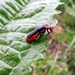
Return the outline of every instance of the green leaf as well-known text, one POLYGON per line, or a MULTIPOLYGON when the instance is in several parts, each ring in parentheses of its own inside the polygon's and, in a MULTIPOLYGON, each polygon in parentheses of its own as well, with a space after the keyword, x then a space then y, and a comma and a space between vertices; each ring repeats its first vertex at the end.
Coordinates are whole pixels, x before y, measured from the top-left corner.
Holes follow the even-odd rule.
POLYGON ((46 23, 50 24, 51 23, 54 27, 57 23, 57 20, 52 17, 56 14, 57 14, 61 13, 55 10, 58 5, 60 4, 59 0, 52 0, 54 1, 46 0, 40 0, 42 1, 36 0, 11 0, 13 1, 8 0, 4 0, 4 1, 2 0, 3 3, 2 5, 0 2, 0 65, 1 63, 0 68, 0 75, 26 75, 31 71, 30 64, 35 61, 40 60, 43 58, 43 52, 47 50, 46 49, 47 45, 52 41, 48 39, 46 35, 45 35, 41 38, 38 40, 31 43, 27 43, 25 39, 26 39, 28 33, 32 31, 36 26, 37 25, 46 24, 46 23))
POLYGON ((66 12, 75 17, 75 9, 67 5, 65 5, 66 12))

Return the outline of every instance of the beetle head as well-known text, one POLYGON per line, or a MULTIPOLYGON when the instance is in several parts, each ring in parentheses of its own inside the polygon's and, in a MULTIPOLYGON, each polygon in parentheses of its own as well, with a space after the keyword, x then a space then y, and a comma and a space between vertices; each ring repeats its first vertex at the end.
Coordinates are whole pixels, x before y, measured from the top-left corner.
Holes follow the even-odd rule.
POLYGON ((54 28, 51 24, 49 25, 50 24, 45 24, 45 28, 47 29, 51 29, 52 30, 54 28))
POLYGON ((50 30, 52 33, 53 31, 54 26, 50 24, 45 24, 45 28, 50 30))
POLYGON ((48 29, 50 28, 50 25, 49 24, 45 24, 45 28, 48 29))

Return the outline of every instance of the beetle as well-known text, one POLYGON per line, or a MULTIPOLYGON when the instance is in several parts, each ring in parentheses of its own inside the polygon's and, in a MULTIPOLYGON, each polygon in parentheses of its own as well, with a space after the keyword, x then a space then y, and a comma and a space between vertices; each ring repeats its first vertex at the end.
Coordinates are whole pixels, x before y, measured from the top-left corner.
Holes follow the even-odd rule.
POLYGON ((51 32, 52 32, 52 31, 54 27, 48 24, 44 24, 46 25, 42 25, 38 26, 31 32, 27 35, 26 40, 27 42, 31 42, 40 38, 40 36, 44 34, 47 30, 48 34, 51 32))

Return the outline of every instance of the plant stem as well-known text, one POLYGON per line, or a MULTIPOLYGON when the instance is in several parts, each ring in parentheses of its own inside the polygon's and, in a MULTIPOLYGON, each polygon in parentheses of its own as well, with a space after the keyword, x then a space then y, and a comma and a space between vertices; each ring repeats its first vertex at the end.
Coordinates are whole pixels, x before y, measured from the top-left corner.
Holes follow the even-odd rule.
POLYGON ((50 75, 52 71, 53 70, 57 60, 58 54, 58 52, 57 52, 55 57, 54 62, 50 69, 48 73, 48 75, 50 75))
POLYGON ((64 59, 64 55, 65 57, 75 42, 75 36, 74 38, 68 47, 65 51, 64 54, 63 54, 61 59, 60 62, 64 59))

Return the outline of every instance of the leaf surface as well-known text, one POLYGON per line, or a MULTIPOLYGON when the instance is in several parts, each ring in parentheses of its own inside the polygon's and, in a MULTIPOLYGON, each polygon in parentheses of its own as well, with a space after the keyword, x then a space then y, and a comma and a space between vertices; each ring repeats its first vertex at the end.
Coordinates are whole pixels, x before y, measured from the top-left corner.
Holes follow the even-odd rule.
POLYGON ((39 40, 31 43, 27 43, 25 39, 26 39, 27 34, 33 30, 36 26, 36 25, 40 25, 39 26, 43 24, 47 24, 46 23, 50 24, 50 23, 55 26, 57 24, 57 20, 53 18, 54 15, 59 13, 61 13, 55 10, 58 5, 60 4, 59 0, 52 0, 54 1, 48 0, 40 0, 42 1, 36 0, 10 0, 12 1, 8 0, 1 0, 3 4, 0 3, 0 65, 1 63, 0 68, 0 75, 27 75, 31 70, 31 68, 29 67, 32 62, 39 60, 43 58, 43 54, 42 54, 46 49, 47 45, 51 42, 47 37, 48 36, 44 36, 39 40))

